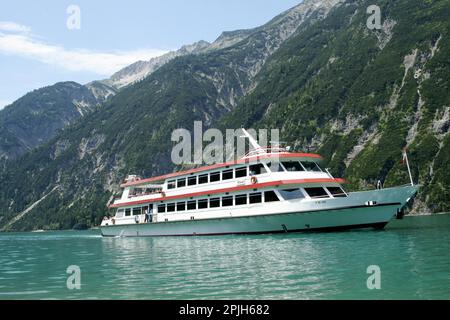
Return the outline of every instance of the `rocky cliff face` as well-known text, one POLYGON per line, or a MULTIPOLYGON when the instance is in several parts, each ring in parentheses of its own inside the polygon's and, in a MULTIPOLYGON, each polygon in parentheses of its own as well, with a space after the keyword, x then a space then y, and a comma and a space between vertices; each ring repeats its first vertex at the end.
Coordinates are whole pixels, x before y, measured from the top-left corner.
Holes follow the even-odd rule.
POLYGON ((37 90, 30 93, 21 98, 0 112, 0 159, 14 159, 42 144, 49 140, 62 128, 68 125, 77 119, 91 112, 101 100, 97 99, 89 89, 81 85, 74 82, 64 82, 37 90))
POLYGON ((205 41, 200 41, 193 44, 184 46, 178 50, 170 52, 159 57, 154 58, 148 61, 139 61, 128 66, 112 75, 109 79, 103 80, 101 82, 118 90, 135 83, 143 79, 151 74, 165 64, 177 57, 193 54, 198 54, 204 52, 209 47, 209 43, 205 41))
POLYGON ((402 147, 409 146, 414 178, 425 185, 416 204, 416 212, 449 210, 449 88, 450 84, 448 56, 450 52, 448 12, 448 1, 386 0, 379 3, 383 14, 382 29, 371 31, 366 26, 368 1, 308 1, 280 15, 262 27, 250 30, 225 33, 202 53, 176 57, 153 71, 149 76, 119 92, 100 108, 66 128, 48 143, 13 162, 7 162, 0 171, 0 228, 19 230, 71 227, 79 221, 95 226, 106 212, 105 205, 118 190, 118 185, 125 175, 132 173, 147 176, 164 173, 175 169, 170 160, 172 130, 181 127, 190 129, 195 121, 203 121, 205 127, 237 128, 242 125, 249 127, 280 128, 283 139, 299 150, 315 150, 323 154, 334 176, 344 175, 349 181, 349 190, 372 187, 379 179, 387 186, 408 183, 407 172, 400 164, 402 147))

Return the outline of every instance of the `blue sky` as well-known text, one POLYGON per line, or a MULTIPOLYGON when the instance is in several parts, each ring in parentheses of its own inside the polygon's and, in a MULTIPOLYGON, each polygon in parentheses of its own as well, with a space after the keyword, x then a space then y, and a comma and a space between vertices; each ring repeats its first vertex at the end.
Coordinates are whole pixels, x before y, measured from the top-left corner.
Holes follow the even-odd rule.
POLYGON ((11 0, 0 3, 0 108, 13 101, 32 90, 61 81, 76 81, 84 84, 90 81, 105 78, 122 67, 138 60, 147 60, 163 53, 200 40, 213 41, 224 31, 256 27, 268 21, 276 15, 298 4, 301 0, 143 0, 112 1, 100 0, 91 1, 83 0, 60 1, 48 0, 32 1, 26 0, 11 0), (80 28, 71 29, 67 27, 68 19, 76 28, 78 20, 80 28), (79 21, 72 5, 80 10, 79 21))

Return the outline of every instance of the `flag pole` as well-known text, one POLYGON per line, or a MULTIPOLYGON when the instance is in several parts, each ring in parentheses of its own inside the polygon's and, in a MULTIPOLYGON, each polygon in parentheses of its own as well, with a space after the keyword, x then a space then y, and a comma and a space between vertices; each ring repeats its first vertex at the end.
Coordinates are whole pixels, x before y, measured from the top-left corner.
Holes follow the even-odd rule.
POLYGON ((404 149, 404 154, 403 156, 406 161, 408 171, 411 183, 411 186, 414 186, 414 184, 412 176, 410 167, 408 158, 407 151, 408 150, 404 149))

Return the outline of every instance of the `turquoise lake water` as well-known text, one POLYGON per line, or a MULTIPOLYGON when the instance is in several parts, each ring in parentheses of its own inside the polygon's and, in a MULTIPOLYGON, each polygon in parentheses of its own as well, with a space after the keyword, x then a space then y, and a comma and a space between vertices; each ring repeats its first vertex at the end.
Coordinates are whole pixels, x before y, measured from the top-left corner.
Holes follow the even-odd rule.
POLYGON ((0 234, 0 299, 450 299, 450 214, 430 216, 407 217, 403 220, 393 222, 383 231, 366 230, 330 233, 308 233, 271 235, 175 238, 102 238, 97 231, 78 232, 74 231, 34 233, 18 233, 0 234), (372 265, 380 266, 381 290, 371 290, 367 289, 367 268, 372 265), (68 290, 66 283, 69 275, 65 272, 70 264, 80 267, 81 289, 68 290))

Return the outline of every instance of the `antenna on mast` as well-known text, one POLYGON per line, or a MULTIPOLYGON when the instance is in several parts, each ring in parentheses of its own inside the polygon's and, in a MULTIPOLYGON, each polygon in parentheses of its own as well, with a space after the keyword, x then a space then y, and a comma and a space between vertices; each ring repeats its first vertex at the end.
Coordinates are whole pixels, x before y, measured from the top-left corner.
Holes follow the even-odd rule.
POLYGON ((406 163, 410 179, 411 185, 412 186, 414 186, 414 184, 411 171, 410 167, 407 153, 407 151, 406 147, 403 151, 403 162, 407 162, 406 163))

